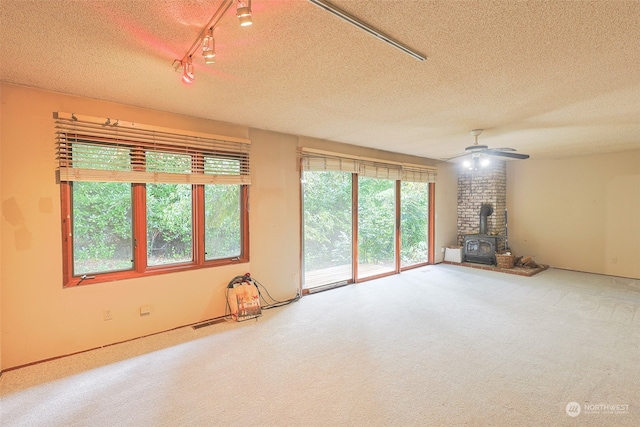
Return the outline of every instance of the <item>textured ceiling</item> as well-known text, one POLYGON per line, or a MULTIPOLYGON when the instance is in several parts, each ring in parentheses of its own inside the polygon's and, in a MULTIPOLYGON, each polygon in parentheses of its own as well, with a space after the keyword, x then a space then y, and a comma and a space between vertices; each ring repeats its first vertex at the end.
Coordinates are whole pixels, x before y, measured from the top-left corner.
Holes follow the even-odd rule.
POLYGON ((194 85, 184 86, 171 64, 185 55, 222 1, 194 0, 36 0, 1 0, 0 79, 6 82, 170 112, 433 158, 446 158, 462 153, 473 141, 470 129, 485 128, 479 142, 494 147, 511 147, 535 157, 559 158, 573 155, 640 149, 640 1, 452 1, 332 0, 334 4, 428 57, 422 63, 304 0, 252 0, 254 26, 239 28, 233 5, 215 30, 218 63, 208 68, 196 54, 194 85))

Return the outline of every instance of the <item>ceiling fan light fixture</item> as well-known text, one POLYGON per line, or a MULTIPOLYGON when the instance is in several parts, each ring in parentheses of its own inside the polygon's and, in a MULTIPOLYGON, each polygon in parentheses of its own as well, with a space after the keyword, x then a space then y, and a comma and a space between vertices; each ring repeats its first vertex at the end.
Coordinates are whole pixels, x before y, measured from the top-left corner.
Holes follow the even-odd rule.
POLYGON ((506 147, 498 148, 490 148, 486 145, 482 144, 478 144, 478 137, 483 131, 483 129, 474 129, 469 132, 475 137, 474 144, 465 148, 465 152, 463 154, 451 157, 443 160, 452 160, 464 156, 471 156, 473 163, 472 170, 477 170, 478 166, 485 167, 489 165, 490 161, 490 157, 498 157, 516 159, 528 159, 530 156, 526 154, 516 153, 515 149, 506 147))

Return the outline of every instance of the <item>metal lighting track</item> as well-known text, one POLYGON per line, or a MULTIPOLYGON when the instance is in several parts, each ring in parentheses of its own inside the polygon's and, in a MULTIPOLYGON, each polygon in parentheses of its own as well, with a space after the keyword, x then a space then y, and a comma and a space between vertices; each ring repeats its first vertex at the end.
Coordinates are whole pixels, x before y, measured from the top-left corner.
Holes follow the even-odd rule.
MULTIPOLYGON (((180 64, 185 63, 188 58, 196 52, 198 46, 202 43, 202 40, 206 32, 211 28, 215 28, 224 15, 229 9, 235 0, 223 0, 218 8, 207 24, 200 33, 192 45, 181 60, 180 59, 180 64)), ((174 66, 177 70, 176 63, 177 61, 174 61, 174 66)))
POLYGON ((400 42, 372 27, 350 14, 326 1, 322 0, 308 0, 308 1, 329 12, 373 36, 385 42, 420 61, 426 60, 426 56, 419 53, 400 42))

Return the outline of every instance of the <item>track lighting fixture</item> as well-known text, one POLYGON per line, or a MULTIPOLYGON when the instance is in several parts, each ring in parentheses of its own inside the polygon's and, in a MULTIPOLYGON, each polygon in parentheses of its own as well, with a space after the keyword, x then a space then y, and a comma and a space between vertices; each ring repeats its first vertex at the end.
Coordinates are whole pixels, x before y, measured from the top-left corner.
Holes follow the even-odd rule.
POLYGON ((241 0, 238 0, 237 12, 237 16, 240 22, 240 26, 248 26, 252 25, 251 10, 251 0, 248 0, 248 4, 241 0))
MULTIPOLYGON (((186 84, 192 84, 195 78, 192 58, 201 46, 204 61, 206 65, 214 64, 216 55, 215 48, 215 41, 213 37, 214 30, 222 18, 233 4, 235 0, 223 0, 218 8, 198 37, 181 60, 174 60, 174 67, 176 71, 183 70, 182 81, 186 84)), ((242 27, 252 25, 251 0, 238 0, 236 14, 242 27)))
POLYGON ((205 61, 205 64, 210 65, 215 63, 215 41, 213 37, 213 29, 211 27, 203 39, 202 48, 202 54, 205 61))
POLYGON ((308 0, 308 1, 325 10, 331 13, 337 17, 356 27, 386 43, 420 61, 423 61, 427 59, 424 55, 411 48, 361 20, 325 0, 308 0))
POLYGON ((183 83, 188 85, 192 84, 195 79, 195 75, 193 70, 193 66, 192 59, 190 56, 187 61, 188 62, 183 63, 183 70, 182 81, 183 83))

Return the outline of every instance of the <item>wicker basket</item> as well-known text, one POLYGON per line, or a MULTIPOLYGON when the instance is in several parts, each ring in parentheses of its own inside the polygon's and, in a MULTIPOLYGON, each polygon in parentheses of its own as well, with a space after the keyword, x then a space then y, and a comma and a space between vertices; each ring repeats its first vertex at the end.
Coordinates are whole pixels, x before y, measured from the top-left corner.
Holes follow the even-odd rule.
POLYGON ((496 260, 497 266, 498 268, 509 269, 513 268, 515 264, 515 255, 511 254, 502 254, 496 253, 496 260))

